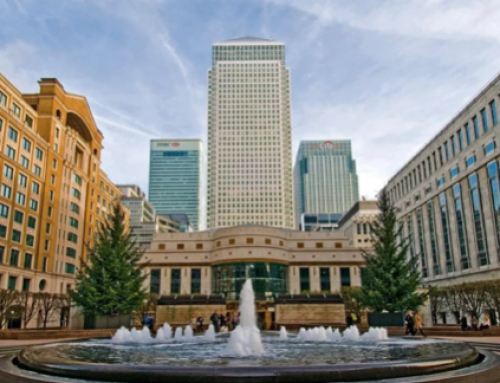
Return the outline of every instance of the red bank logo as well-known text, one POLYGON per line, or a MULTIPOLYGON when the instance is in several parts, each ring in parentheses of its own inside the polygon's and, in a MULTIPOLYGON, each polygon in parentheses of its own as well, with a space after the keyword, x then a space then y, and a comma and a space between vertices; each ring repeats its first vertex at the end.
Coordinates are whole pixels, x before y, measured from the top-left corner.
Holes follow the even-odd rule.
POLYGON ((172 143, 173 148, 174 147, 177 147, 181 145, 179 144, 181 143, 176 142, 172 143))
POLYGON ((320 144, 312 144, 310 145, 310 149, 315 150, 325 150, 338 149, 342 149, 342 143, 334 143, 330 141, 326 141, 320 144))

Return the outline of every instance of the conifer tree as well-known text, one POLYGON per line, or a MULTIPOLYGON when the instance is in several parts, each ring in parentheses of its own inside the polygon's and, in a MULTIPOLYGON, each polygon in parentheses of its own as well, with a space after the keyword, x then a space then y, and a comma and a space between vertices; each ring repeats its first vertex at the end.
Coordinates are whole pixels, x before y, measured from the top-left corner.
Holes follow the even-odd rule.
POLYGON ((147 275, 141 275, 141 268, 138 264, 143 252, 125 229, 125 215, 120 203, 114 203, 112 213, 107 221, 101 223, 95 244, 92 248, 88 247, 88 260, 81 259, 81 267, 77 276, 75 291, 71 295, 74 302, 82 309, 85 314, 98 316, 109 315, 128 314, 140 307, 145 297, 145 291, 142 286, 147 275))
POLYGON ((365 306, 376 312, 386 311, 391 312, 401 312, 407 310, 415 310, 426 301, 426 294, 417 292, 421 278, 416 259, 408 259, 409 241, 403 237, 403 226, 398 225, 396 208, 392 205, 386 191, 382 190, 379 196, 378 205, 380 212, 377 220, 371 224, 372 234, 372 251, 363 253, 366 264, 365 274, 363 279, 362 296, 362 301, 365 306))

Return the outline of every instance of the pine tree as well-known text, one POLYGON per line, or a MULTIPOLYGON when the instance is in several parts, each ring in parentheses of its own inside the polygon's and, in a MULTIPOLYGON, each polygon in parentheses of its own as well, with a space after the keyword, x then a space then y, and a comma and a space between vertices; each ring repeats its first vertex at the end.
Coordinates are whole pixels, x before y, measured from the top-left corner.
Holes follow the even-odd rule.
POLYGON ((76 305, 82 308, 84 314, 96 316, 128 314, 140 307, 145 297, 145 291, 142 286, 146 276, 141 275, 141 268, 138 264, 143 252, 125 229, 125 217, 123 209, 119 203, 114 203, 111 215, 108 220, 100 225, 97 239, 95 244, 92 248, 88 247, 89 256, 87 260, 81 260, 81 267, 78 273, 76 283, 76 289, 71 295, 76 305))
POLYGON ((364 305, 376 312, 386 311, 391 312, 400 312, 408 310, 415 310, 426 301, 426 294, 416 292, 421 280, 416 259, 408 259, 409 241, 403 237, 403 227, 398 224, 396 214, 398 210, 390 203, 389 196, 383 189, 379 197, 378 206, 380 211, 377 221, 372 223, 372 251, 363 253, 366 264, 365 275, 363 280, 362 299, 364 305), (403 239, 398 242, 398 238, 403 239))

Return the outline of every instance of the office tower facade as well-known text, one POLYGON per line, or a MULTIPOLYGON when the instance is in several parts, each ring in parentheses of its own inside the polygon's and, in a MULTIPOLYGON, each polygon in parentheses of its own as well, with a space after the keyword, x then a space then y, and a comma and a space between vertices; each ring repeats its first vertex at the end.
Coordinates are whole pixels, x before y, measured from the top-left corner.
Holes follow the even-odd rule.
POLYGON ((202 141, 198 139, 183 139, 179 140, 163 139, 151 140, 150 149, 149 190, 149 200, 156 209, 156 213, 166 217, 172 214, 186 214, 195 229, 199 230, 204 227, 204 215, 202 203, 203 189, 202 179, 203 169, 203 156, 202 141))
POLYGON ((128 209, 130 213, 129 222, 153 222, 155 217, 155 208, 146 198, 145 194, 138 185, 117 185, 117 186, 121 193, 121 204, 128 209))
POLYGON ((103 136, 97 127, 85 97, 67 92, 57 79, 45 78, 40 80, 40 93, 23 94, 0 73, 0 168, 2 172, 0 178, 0 289, 10 289, 19 291, 64 293, 73 288, 77 269, 81 258, 86 259, 86 244, 93 245, 100 222, 105 221, 111 211, 112 203, 120 197, 120 192, 100 168, 103 136))
POLYGON ((500 154, 497 147, 497 141, 500 134, 499 114, 500 96, 500 76, 497 76, 426 145, 390 179, 385 188, 392 202, 399 210, 398 218, 404 229, 404 236, 409 239, 409 257, 417 257, 423 278, 423 285, 446 285, 500 278, 500 154))
POLYGON ((282 42, 248 37, 213 44, 212 66, 208 75, 208 171, 207 228, 231 226, 250 223, 291 228, 294 224, 291 148, 290 73, 285 64, 285 46, 282 42))
POLYGON ((355 161, 352 156, 350 140, 330 140, 328 141, 301 141, 297 155, 294 170, 296 216, 299 220, 302 214, 343 214, 348 210, 359 200, 358 179, 355 161))

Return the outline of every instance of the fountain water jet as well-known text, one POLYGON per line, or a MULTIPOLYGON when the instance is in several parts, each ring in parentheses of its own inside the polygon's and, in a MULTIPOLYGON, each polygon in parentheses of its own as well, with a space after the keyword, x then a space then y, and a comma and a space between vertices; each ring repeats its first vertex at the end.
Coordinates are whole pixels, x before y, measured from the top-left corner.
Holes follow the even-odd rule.
POLYGON ((280 331, 280 340, 287 340, 288 338, 288 336, 285 326, 281 326, 280 331))
POLYGON ((215 329, 213 325, 214 324, 210 324, 206 332, 205 331, 205 336, 206 340, 211 341, 211 342, 215 341, 216 333, 215 334, 215 329))
POLYGON ((226 352, 230 355, 241 357, 250 356, 259 356, 263 354, 264 350, 261 339, 260 332, 256 325, 255 298, 251 280, 252 279, 248 279, 243 286, 240 295, 240 305, 239 309, 240 315, 240 324, 231 333, 227 347, 226 352))

